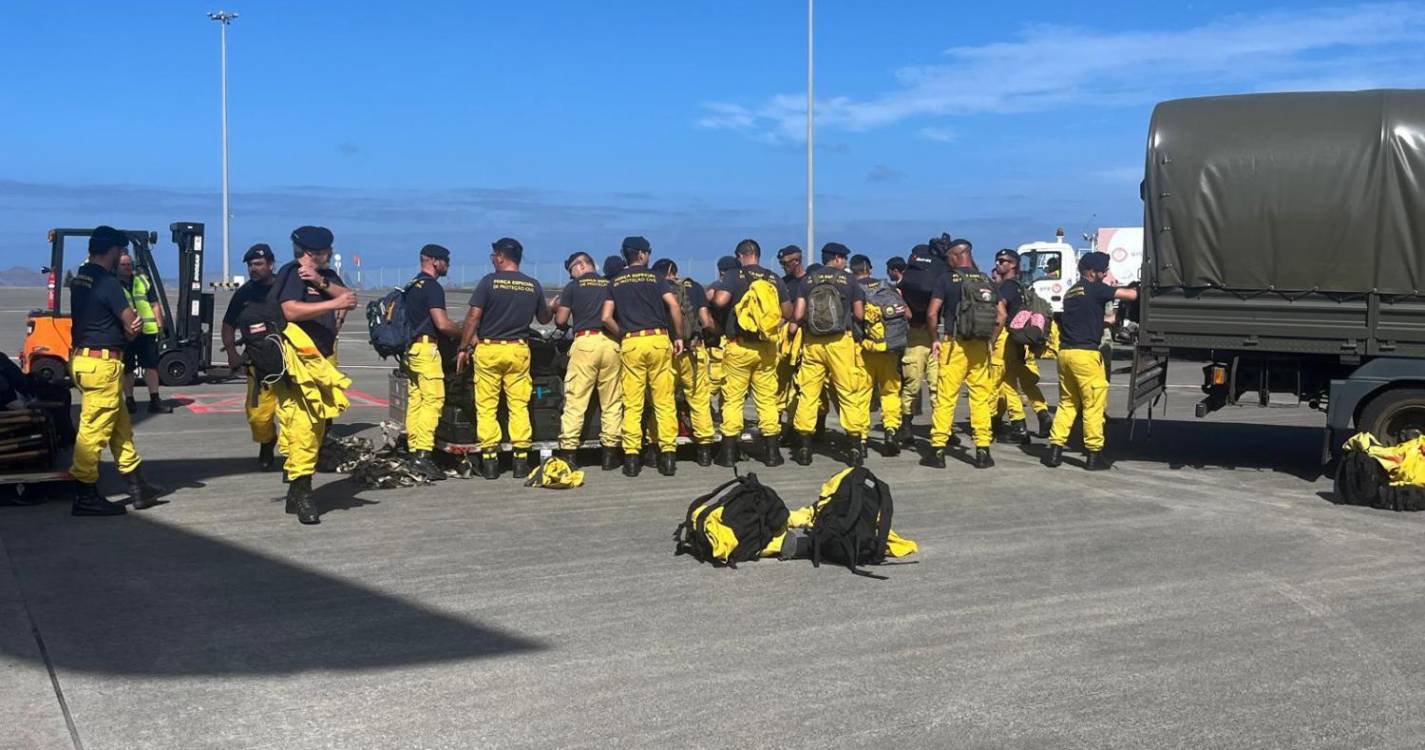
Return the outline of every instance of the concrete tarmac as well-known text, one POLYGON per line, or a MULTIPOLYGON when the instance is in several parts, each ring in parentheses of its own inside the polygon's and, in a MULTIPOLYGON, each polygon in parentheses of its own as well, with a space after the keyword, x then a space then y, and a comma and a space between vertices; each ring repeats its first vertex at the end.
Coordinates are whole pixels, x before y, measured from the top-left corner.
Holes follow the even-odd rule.
MULTIPOLYGON (((978 472, 959 459, 942 472, 919 466, 913 454, 868 462, 895 492, 895 530, 922 545, 916 563, 883 567, 884 582, 803 561, 762 561, 726 571, 672 555, 672 534, 692 498, 731 476, 729 470, 682 462, 674 479, 647 470, 635 480, 589 468, 585 487, 562 492, 523 488, 517 480, 455 480, 408 490, 363 490, 340 475, 318 475, 322 525, 304 528, 282 512, 280 474, 258 472, 236 382, 165 389, 179 407, 172 415, 137 415, 137 440, 150 479, 171 489, 167 505, 117 518, 72 519, 66 500, 0 510, 0 748, 872 748, 1409 748, 1425 746, 1425 577, 1425 516, 1337 506, 1317 466, 1324 415, 1305 408, 1231 409, 1194 421, 1196 365, 1173 366, 1167 413, 1130 441, 1121 419, 1109 431, 1115 469, 1100 474, 1038 465, 1040 447, 996 446, 997 468, 978 472)), ((369 434, 385 416, 386 364, 368 351, 360 314, 354 314, 340 352, 357 394, 338 431, 369 434)), ((747 465, 794 507, 809 503, 840 463, 821 454, 811 467, 747 465)), ((25 309, 43 303, 44 290, 2 290, 0 339, 18 353, 25 309)), ((123 489, 106 455, 103 486, 117 500, 123 489)), ((1122 379, 1115 381, 1110 414, 1122 417, 1122 379)))

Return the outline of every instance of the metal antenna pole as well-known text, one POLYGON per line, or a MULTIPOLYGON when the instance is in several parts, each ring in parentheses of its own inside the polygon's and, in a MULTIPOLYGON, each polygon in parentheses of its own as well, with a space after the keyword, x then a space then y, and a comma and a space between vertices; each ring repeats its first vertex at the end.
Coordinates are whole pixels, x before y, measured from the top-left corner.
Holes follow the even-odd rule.
POLYGON ((226 29, 233 19, 238 18, 237 14, 221 10, 209 14, 209 19, 220 22, 221 52, 221 122, 222 142, 222 231, 223 235, 222 264, 222 281, 227 282, 230 278, 229 257, 229 240, 230 232, 228 134, 227 92, 226 39, 226 29))
POLYGON ((808 41, 807 58, 807 119, 806 123, 807 157, 807 203, 806 252, 809 258, 815 255, 814 201, 814 99, 813 33, 814 0, 808 0, 808 11, 807 34, 808 41))

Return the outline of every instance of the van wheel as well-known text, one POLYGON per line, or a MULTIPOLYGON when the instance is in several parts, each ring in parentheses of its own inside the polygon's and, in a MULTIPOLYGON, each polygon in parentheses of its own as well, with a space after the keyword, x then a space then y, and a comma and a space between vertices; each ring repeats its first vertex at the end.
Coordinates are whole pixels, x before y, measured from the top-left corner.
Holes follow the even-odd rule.
POLYGON ((1356 424, 1359 430, 1371 432, 1379 440, 1388 445, 1395 445, 1425 433, 1425 388, 1400 388, 1386 391, 1373 398, 1362 410, 1356 424))
POLYGON ((46 356, 37 358, 32 362, 30 370, 33 377, 42 382, 49 383, 63 383, 68 376, 66 364, 58 358, 46 356))

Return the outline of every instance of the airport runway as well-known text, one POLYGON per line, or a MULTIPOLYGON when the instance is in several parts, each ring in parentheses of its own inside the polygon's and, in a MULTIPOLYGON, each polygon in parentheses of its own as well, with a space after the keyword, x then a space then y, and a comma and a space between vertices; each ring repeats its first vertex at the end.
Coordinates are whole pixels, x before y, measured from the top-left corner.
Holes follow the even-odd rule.
MULTIPOLYGON (((868 462, 896 493, 895 530, 922 545, 919 562, 884 569, 890 580, 874 581, 804 561, 765 561, 724 571, 672 556, 672 533, 692 498, 730 476, 728 470, 681 463, 677 477, 608 475, 593 468, 584 487, 564 492, 522 488, 516 480, 455 480, 407 490, 357 490, 341 475, 318 476, 322 525, 304 528, 282 512, 280 474, 257 472, 237 384, 202 384, 164 393, 185 403, 172 415, 138 415, 137 441, 151 479, 174 490, 164 506, 114 519, 72 519, 66 501, 0 511, 0 748, 565 748, 572 747, 1001 748, 1404 748, 1425 746, 1425 577, 1425 517, 1333 505, 1317 465, 1324 415, 1305 408, 1231 409, 1194 421, 1198 369, 1174 365, 1167 414, 1130 443, 1121 420, 1109 431, 1115 470, 1099 474, 1038 466, 1038 448, 996 447, 997 469, 977 472, 960 460, 942 472, 918 466, 911 455, 868 462)), ((356 396, 340 432, 369 432, 385 417, 386 365, 366 348, 364 322, 355 314, 340 347, 356 396)), ((753 468, 794 507, 809 503, 839 464, 820 455, 812 467, 753 468)), ((0 342, 17 354, 28 308, 43 303, 44 290, 0 290, 0 342)), ((117 498, 122 486, 106 456, 104 486, 117 498)), ((1109 413, 1121 417, 1125 389, 1118 379, 1109 413)))

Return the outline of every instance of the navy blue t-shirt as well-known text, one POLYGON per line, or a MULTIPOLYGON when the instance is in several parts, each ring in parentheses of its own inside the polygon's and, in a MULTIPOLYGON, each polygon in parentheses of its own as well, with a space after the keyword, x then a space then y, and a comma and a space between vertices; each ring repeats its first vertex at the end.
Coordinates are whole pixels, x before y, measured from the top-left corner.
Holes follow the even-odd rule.
POLYGON ((1098 350, 1104 328, 1105 305, 1115 298, 1115 288, 1101 282, 1086 282, 1081 280, 1070 287, 1064 296, 1060 338, 1060 349, 1079 349, 1098 350))
POLYGON ((478 333, 479 339, 510 340, 527 340, 529 336, 529 327, 536 317, 547 314, 548 306, 542 286, 534 279, 518 271, 498 271, 487 275, 478 283, 470 299, 470 306, 482 308, 482 313, 478 333))
POLYGON ((603 329, 602 316, 602 309, 605 302, 613 298, 610 292, 610 281, 599 274, 592 271, 571 280, 561 291, 559 300, 560 305, 570 310, 570 326, 573 331, 598 330, 603 329))
POLYGON ((843 269, 824 267, 802 277, 796 296, 798 300, 805 299, 813 287, 823 284, 830 284, 839 291, 843 309, 843 321, 852 321, 852 305, 855 300, 865 302, 866 296, 864 286, 857 282, 850 272, 843 269))
MULTIPOLYGON (((794 301, 789 295, 786 283, 777 275, 756 264, 730 270, 717 282, 721 289, 727 291, 731 294, 730 302, 726 309, 728 313, 735 310, 738 303, 748 291, 752 282, 758 279, 764 279, 773 283, 777 289, 779 304, 794 301)), ((725 330, 727 337, 736 337, 739 332, 736 315, 727 313, 725 330)))
MULTIPOLYGON (((309 285, 298 275, 296 267, 299 263, 295 260, 283 266, 279 271, 277 277, 282 283, 277 296, 277 302, 294 301, 308 303, 319 303, 330 298, 323 292, 309 285)), ((336 315, 334 311, 328 311, 314 319, 294 323, 311 338, 321 354, 328 357, 334 354, 337 335, 336 315)), ((341 284, 340 277, 331 269, 319 269, 320 277, 334 283, 341 284)))
POLYGON ((408 285, 405 295, 406 314, 414 336, 426 335, 434 337, 438 334, 430 314, 431 309, 445 309, 446 303, 445 290, 436 278, 428 273, 422 271, 408 285))
POLYGON ((944 331, 948 334, 953 333, 961 297, 963 276, 959 269, 952 269, 939 277, 931 295, 931 300, 938 299, 942 301, 941 316, 944 331))
POLYGON ((71 309, 73 346, 92 348, 123 348, 128 344, 123 331, 122 312, 130 306, 121 284, 113 273, 94 263, 85 263, 76 272, 71 282, 71 309))
POLYGON ((265 300, 271 289, 275 279, 271 278, 261 283, 251 279, 243 284, 234 294, 229 303, 222 320, 223 324, 233 328, 237 328, 239 317, 248 305, 265 300))
POLYGON ((1019 312, 1023 305, 1023 297, 1020 282, 1016 279, 1010 279, 1002 282, 999 288, 1000 299, 1005 302, 1007 319, 1011 319, 1019 312))
POLYGON ((655 328, 671 328, 667 305, 662 296, 673 292, 666 278, 656 275, 645 265, 630 265, 615 275, 611 281, 611 293, 615 302, 615 315, 620 329, 625 333, 655 328))

